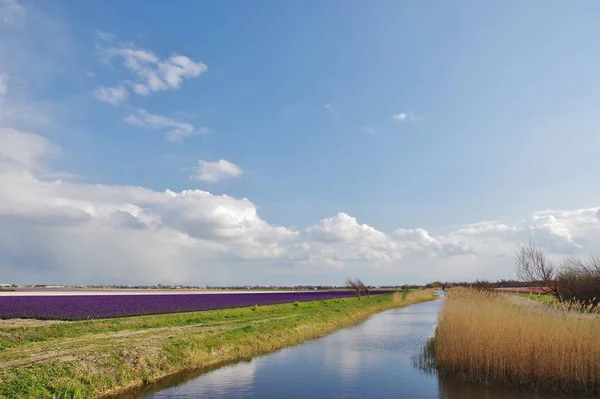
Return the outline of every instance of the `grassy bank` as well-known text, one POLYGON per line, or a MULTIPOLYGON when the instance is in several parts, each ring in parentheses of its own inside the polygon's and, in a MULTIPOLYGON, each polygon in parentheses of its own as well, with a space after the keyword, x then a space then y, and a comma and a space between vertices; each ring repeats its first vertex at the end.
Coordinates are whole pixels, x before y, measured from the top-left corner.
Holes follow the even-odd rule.
POLYGON ((226 362, 248 358, 325 335, 337 329, 350 326, 363 320, 373 313, 422 301, 433 299, 431 291, 414 291, 409 294, 379 295, 359 301, 354 298, 209 311, 75 322, 51 323, 31 321, 0 321, 0 398, 94 398, 143 385, 182 371, 208 368, 226 362))
POLYGON ((514 293, 510 295, 516 295, 525 298, 530 299, 537 302, 545 304, 554 304, 558 301, 557 300, 555 296, 549 294, 529 293, 514 293))
POLYGON ((595 314, 600 315, 600 305, 588 304, 582 304, 581 302, 573 301, 559 302, 557 298, 548 294, 537 294, 533 293, 529 294, 525 293, 515 293, 513 294, 508 294, 528 299, 547 306, 548 310, 555 312, 568 313, 572 314, 574 313, 578 313, 594 315, 595 314))
POLYGON ((480 382, 510 384, 567 392, 600 393, 600 319, 553 312, 547 313, 531 311, 512 302, 503 294, 458 288, 450 290, 441 312, 433 344, 430 348, 435 358, 435 364, 439 372, 445 375, 457 375, 466 379, 480 382))

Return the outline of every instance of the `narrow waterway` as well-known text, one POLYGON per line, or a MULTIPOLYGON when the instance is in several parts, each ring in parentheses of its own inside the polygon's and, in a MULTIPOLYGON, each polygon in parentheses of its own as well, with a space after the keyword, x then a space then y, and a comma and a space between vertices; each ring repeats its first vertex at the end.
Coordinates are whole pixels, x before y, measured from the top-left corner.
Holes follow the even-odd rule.
POLYGON ((442 299, 388 311, 373 316, 360 325, 339 331, 324 338, 282 350, 276 353, 256 358, 251 361, 226 366, 185 381, 172 381, 172 386, 164 388, 154 387, 155 393, 138 394, 132 397, 157 399, 236 398, 277 399, 282 398, 294 399, 335 398, 395 398, 502 399, 508 398, 523 399, 564 399, 568 397, 544 393, 539 393, 469 384, 424 373, 413 366, 414 356, 419 354, 424 344, 433 334, 442 299))

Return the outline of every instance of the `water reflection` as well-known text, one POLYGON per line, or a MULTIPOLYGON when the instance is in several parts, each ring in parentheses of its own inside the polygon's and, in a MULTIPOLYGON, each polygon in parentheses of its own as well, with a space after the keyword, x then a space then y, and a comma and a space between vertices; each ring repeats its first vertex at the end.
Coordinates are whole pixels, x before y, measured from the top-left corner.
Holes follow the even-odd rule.
POLYGON ((259 363, 259 359, 255 359, 249 362, 244 362, 224 367, 214 372, 210 372, 205 374, 200 378, 193 379, 170 390, 162 391, 150 396, 153 398, 206 398, 213 397, 226 398, 247 397, 253 385, 257 367, 259 363))
POLYGON ((374 316, 359 326, 339 331, 327 337, 246 362, 224 367, 146 396, 141 393, 133 397, 159 399, 226 398, 259 398, 264 399, 287 398, 291 399, 322 398, 358 399, 373 398, 474 399, 502 399, 506 398, 529 399, 553 399, 558 397, 545 393, 536 393, 474 385, 443 378, 439 379, 435 374, 425 373, 413 367, 413 360, 425 343, 433 335, 441 300, 389 311, 374 316))

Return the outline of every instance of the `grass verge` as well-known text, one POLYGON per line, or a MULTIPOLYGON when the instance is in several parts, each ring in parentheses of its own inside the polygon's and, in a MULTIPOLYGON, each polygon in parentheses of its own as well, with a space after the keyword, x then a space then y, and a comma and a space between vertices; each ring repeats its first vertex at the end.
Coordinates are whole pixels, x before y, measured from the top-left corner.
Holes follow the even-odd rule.
POLYGON ((557 298, 552 295, 547 294, 531 293, 514 293, 511 295, 516 295, 522 297, 533 300, 534 301, 545 304, 553 304, 557 303, 557 298))
POLYGON ((441 312, 434 340, 426 349, 434 356, 434 365, 442 375, 452 375, 479 382, 509 384, 566 392, 600 393, 600 320, 566 313, 548 313, 532 311, 525 307, 517 306, 502 294, 462 288, 450 289, 441 312))
POLYGON ((232 361, 246 359, 328 334, 338 329, 359 323, 372 314, 388 309, 434 299, 432 291, 415 291, 408 294, 379 295, 359 300, 352 298, 209 311, 27 326, 12 326, 0 328, 0 398, 98 398, 148 384, 174 374, 192 370, 199 370, 232 361))

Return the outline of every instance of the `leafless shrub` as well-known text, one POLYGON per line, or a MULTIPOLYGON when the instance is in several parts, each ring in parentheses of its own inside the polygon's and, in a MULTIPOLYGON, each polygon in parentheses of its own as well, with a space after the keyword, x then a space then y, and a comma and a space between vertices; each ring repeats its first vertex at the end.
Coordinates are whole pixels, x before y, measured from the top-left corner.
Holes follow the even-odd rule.
POLYGON ((567 301, 575 301, 587 305, 596 305, 600 303, 600 258, 592 255, 586 260, 571 255, 563 258, 562 268, 557 276, 558 284, 562 297, 567 301))

